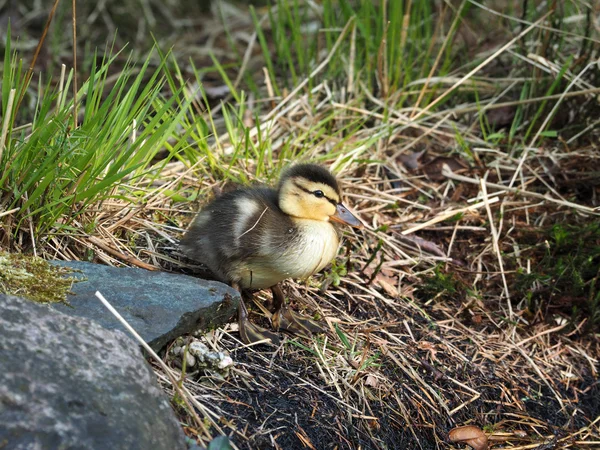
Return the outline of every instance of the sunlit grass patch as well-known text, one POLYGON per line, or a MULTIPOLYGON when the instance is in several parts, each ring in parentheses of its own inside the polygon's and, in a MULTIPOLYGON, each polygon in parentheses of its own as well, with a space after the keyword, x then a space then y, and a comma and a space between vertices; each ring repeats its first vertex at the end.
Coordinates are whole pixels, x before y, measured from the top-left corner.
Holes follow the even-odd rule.
POLYGON ((9 97, 20 98, 32 87, 24 84, 18 55, 8 49, 5 56, 3 76, 3 112, 4 122, 10 121, 0 162, 4 168, 0 176, 0 204, 7 209, 16 211, 3 225, 4 239, 18 236, 23 229, 30 228, 34 239, 53 233, 76 233, 93 231, 93 221, 79 220, 91 207, 97 208, 101 201, 110 198, 127 198, 132 202, 145 200, 133 196, 134 186, 140 179, 153 180, 159 175, 161 169, 178 153, 185 142, 178 134, 189 103, 184 101, 178 104, 179 91, 164 96, 165 60, 153 69, 149 68, 151 55, 140 65, 130 62, 122 68, 115 79, 107 81, 109 70, 116 56, 106 55, 91 67, 89 77, 82 85, 78 93, 80 117, 78 127, 73 127, 73 101, 67 98, 72 73, 58 85, 39 86, 32 122, 18 128, 13 125, 18 103, 12 102, 12 109, 8 110, 9 97), (175 138, 177 142, 164 153, 167 142, 175 138))

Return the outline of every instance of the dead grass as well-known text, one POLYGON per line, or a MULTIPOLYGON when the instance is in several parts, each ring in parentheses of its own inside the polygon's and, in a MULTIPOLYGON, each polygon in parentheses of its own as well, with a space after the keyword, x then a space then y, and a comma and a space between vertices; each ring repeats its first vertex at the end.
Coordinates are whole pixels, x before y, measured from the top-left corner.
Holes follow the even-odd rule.
MULTIPOLYGON (((205 338, 212 348, 229 351, 238 368, 227 381, 205 378, 184 381, 187 388, 211 413, 206 414, 214 432, 229 434, 239 448, 447 448, 446 433, 457 425, 474 424, 483 428, 493 445, 514 448, 593 448, 600 443, 597 328, 582 334, 587 317, 569 321, 569 305, 559 311, 529 310, 524 293, 514 289, 517 271, 532 272, 538 262, 531 251, 542 244, 523 239, 524 231, 533 232, 548 223, 583 223, 597 220, 597 185, 590 196, 578 199, 575 190, 558 191, 545 163, 552 160, 555 172, 568 163, 572 180, 599 159, 595 144, 575 149, 542 148, 528 154, 521 165, 518 191, 505 188, 521 162, 483 143, 473 153, 480 166, 462 161, 459 176, 447 168, 461 158, 446 151, 429 151, 426 161, 410 172, 394 155, 408 143, 400 132, 366 150, 376 162, 359 164, 347 161, 340 177, 352 209, 369 225, 365 231, 348 234, 335 267, 347 267, 338 287, 332 285, 333 275, 327 271, 302 284, 288 282, 285 289, 295 308, 320 317, 328 326, 330 332, 311 341, 288 339, 276 350, 241 345, 234 324, 205 338), (426 282, 438 272, 454 277, 451 290, 447 281, 439 280, 436 295, 426 282), (447 157, 441 171, 435 160, 447 157), (589 162, 576 168, 573 158, 589 162)), ((63 258, 76 258, 88 250, 98 262, 156 267, 161 270, 186 270, 186 264, 178 262, 177 240, 197 208, 191 205, 174 206, 161 195, 141 209, 124 203, 106 203, 97 215, 96 235, 73 238, 76 244, 65 245, 56 238, 49 242, 63 258)), ((274 136, 284 135, 292 122, 299 128, 311 122, 300 100, 270 128, 274 136)), ((170 177, 197 187, 198 183, 182 164, 172 164, 170 177)), ((220 182, 205 177, 199 184, 206 194, 220 182)), ((436 140, 451 139, 433 126, 429 130, 436 140)), ((267 314, 256 307, 254 320, 267 323, 267 314)), ((192 426, 186 429, 191 437, 202 433, 192 426)), ((323 103, 322 109, 338 108, 333 101, 323 103)), ((314 157, 323 157, 325 150, 316 148, 314 157)), ((363 133, 377 134, 377 124, 363 133)), ((465 132, 465 138, 480 139, 465 132)), ((268 306, 268 295, 260 295, 268 306)), ((187 415, 181 410, 183 424, 187 415)))

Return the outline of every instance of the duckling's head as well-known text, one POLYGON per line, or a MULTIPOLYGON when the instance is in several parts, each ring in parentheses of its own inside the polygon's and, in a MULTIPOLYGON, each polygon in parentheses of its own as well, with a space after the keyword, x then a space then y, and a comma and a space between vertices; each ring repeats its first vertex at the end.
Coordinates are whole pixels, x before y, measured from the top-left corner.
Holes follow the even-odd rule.
POLYGON ((279 206, 284 213, 296 218, 324 221, 333 221, 346 224, 358 228, 362 228, 362 224, 341 202, 341 191, 336 179, 329 171, 322 167, 314 164, 300 164, 291 167, 282 174, 278 189, 279 206))

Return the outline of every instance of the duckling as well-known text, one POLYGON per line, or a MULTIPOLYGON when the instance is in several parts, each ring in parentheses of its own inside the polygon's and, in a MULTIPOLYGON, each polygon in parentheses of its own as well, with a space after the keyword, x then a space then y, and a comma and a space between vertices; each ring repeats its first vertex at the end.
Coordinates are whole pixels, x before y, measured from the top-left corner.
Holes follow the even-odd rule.
POLYGON ((337 223, 361 229, 363 224, 341 202, 341 191, 336 179, 326 168, 313 164, 298 164, 286 170, 282 175, 276 189, 254 187, 241 189, 224 194, 202 209, 181 241, 181 247, 190 258, 205 264, 218 279, 239 290, 242 298, 238 312, 239 329, 242 340, 247 343, 269 340, 276 345, 279 341, 278 335, 249 322, 245 300, 251 299, 250 291, 269 288, 272 292, 275 312, 272 317, 272 324, 275 330, 283 330, 304 336, 323 331, 318 324, 310 319, 294 314, 287 306, 279 283, 287 278, 304 279, 320 271, 331 262, 337 253, 340 238, 337 223))

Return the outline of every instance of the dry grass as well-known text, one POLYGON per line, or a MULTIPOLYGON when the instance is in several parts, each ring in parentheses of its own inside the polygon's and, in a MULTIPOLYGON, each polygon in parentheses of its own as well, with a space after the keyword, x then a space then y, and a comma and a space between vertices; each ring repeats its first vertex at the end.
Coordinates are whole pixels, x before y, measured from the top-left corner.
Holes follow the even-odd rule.
MULTIPOLYGON (((216 349, 229 351, 238 368, 227 381, 205 377, 198 380, 186 379, 184 385, 206 409, 213 432, 229 434, 240 448, 448 448, 444 442, 447 431, 457 425, 474 424, 484 428, 492 444, 516 448, 593 448, 600 443, 598 368, 599 343, 596 332, 581 333, 588 318, 569 323, 568 308, 560 312, 531 311, 515 285, 516 271, 530 272, 538 261, 531 252, 539 245, 526 243, 523 232, 539 230, 544 222, 561 223, 597 220, 596 194, 573 203, 569 192, 557 192, 545 162, 584 172, 599 160, 596 144, 579 147, 574 153, 565 148, 542 148, 522 159, 510 156, 481 141, 473 156, 483 164, 476 168, 461 160, 460 176, 447 168, 461 159, 445 150, 428 152, 430 162, 408 172, 395 156, 400 148, 405 156, 413 150, 400 125, 398 131, 363 149, 375 163, 326 161, 346 167, 340 176, 350 206, 369 225, 365 231, 348 234, 335 267, 348 269, 337 288, 330 283, 335 278, 327 271, 302 284, 287 282, 285 288, 295 308, 323 318, 330 332, 311 341, 288 339, 277 349, 241 345, 234 326, 212 332, 205 340, 216 349), (436 268, 455 277, 458 286, 454 292, 423 293, 423 285, 436 268), (505 188, 520 165, 518 192, 505 188), (573 158, 587 163, 572 168, 573 158)), ((155 201, 137 209, 128 204, 103 204, 103 212, 96 215, 97 235, 75 238, 80 253, 86 247, 102 262, 113 264, 127 263, 177 271, 188 267, 178 261, 177 240, 194 213, 195 205, 177 205, 158 194, 155 201)), ((339 107, 335 97, 323 102, 314 115, 308 114, 301 98, 269 128, 274 141, 294 129, 305 129, 321 114, 339 107)), ((174 163, 164 181, 181 180, 210 194, 210 188, 222 184, 212 178, 194 179, 183 164, 174 163)), ((433 142, 447 144, 452 138, 448 119, 445 126, 432 123, 424 130, 433 142)), ((53 243, 60 257, 75 258, 80 254, 58 241, 53 243)), ((460 123, 455 123, 466 139, 480 140, 460 123)), ((267 322, 268 314, 255 307, 257 321, 267 322)), ((373 136, 379 132, 377 122, 364 135, 373 136)), ((315 148, 314 157, 326 157, 325 148, 315 148)), ((193 436, 201 432, 192 425, 186 430, 193 436)), ((268 306, 269 298, 264 293, 260 297, 268 306)), ((247 176, 252 178, 252 166, 247 167, 247 176)))

